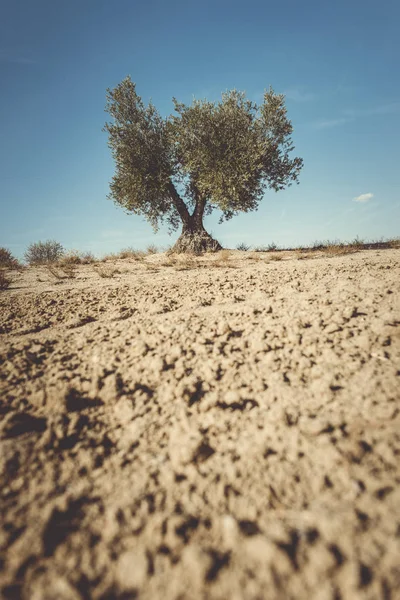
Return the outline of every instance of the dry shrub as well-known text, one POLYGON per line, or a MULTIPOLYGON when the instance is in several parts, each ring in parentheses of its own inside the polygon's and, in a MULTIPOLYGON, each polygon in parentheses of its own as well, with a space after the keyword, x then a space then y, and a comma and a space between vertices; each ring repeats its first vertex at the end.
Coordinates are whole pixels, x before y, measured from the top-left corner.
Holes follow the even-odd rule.
POLYGON ((183 254, 179 256, 179 259, 174 262, 175 270, 178 271, 188 270, 196 268, 197 264, 197 263, 192 256, 183 254))
POLYGON ((5 270, 0 270, 0 291, 4 291, 7 289, 8 289, 12 282, 12 279, 9 277, 8 276, 5 270))
POLYGON ((148 262, 144 263, 144 266, 147 271, 156 272, 160 271, 159 270, 158 265, 157 265, 153 263, 146 263, 148 262))
POLYGON ((59 262, 60 265, 77 265, 82 263, 81 255, 80 255, 79 251, 75 250, 70 250, 65 254, 59 262))
POLYGON ((159 250, 156 245, 152 244, 151 244, 147 247, 146 252, 149 255, 151 255, 159 253, 159 250))
POLYGON ((115 274, 119 274, 120 272, 118 269, 110 267, 106 267, 98 265, 93 267, 94 271, 102 278, 113 278, 115 274))
POLYGON ((297 256, 298 260, 302 260, 309 259, 313 258, 313 254, 309 252, 303 252, 298 255, 297 256))
POLYGON ((11 251, 4 247, 0 247, 0 267, 4 267, 6 268, 18 270, 22 268, 22 264, 21 266, 19 262, 12 254, 11 251))
POLYGON ((135 248, 127 247, 129 248, 122 249, 117 256, 117 258, 122 259, 124 259, 143 260, 146 254, 144 251, 133 249, 135 248))
POLYGON ((40 242, 30 244, 27 249, 24 255, 26 262, 30 265, 36 265, 54 263, 60 260, 64 256, 65 251, 62 245, 58 242, 54 240, 49 240, 45 242, 38 241, 40 242))
POLYGON ((231 251, 228 249, 224 249, 217 253, 217 255, 218 259, 222 261, 227 261, 231 255, 231 251))
POLYGON ((71 265, 90 264, 95 262, 95 256, 90 252, 81 252, 77 250, 70 250, 60 259, 59 264, 62 265, 71 265))
POLYGON ((58 280, 72 279, 76 277, 76 264, 50 264, 46 266, 46 270, 54 277, 58 280))
POLYGON ((245 259, 248 260, 259 261, 263 258, 254 253, 250 253, 246 255, 245 259))
POLYGON ((390 239, 386 242, 389 246, 389 248, 398 249, 400 248, 400 238, 392 238, 394 239, 390 239))
POLYGON ((325 253, 329 256, 339 255, 343 255, 352 253, 357 252, 357 249, 349 245, 339 244, 336 245, 332 244, 333 245, 328 245, 325 249, 325 253))
POLYGON ((242 251, 249 251, 251 246, 243 242, 241 243, 239 243, 236 247, 237 250, 242 251))
POLYGON ((218 268, 234 268, 236 267, 236 263, 235 263, 231 260, 230 259, 232 254, 230 250, 226 249, 219 251, 216 259, 212 261, 211 265, 218 268))
POLYGON ((274 242, 271 242, 271 243, 267 245, 263 245, 255 247, 254 250, 256 252, 272 252, 277 250, 278 249, 278 245, 274 242))
POLYGON ((283 260, 283 256, 279 254, 274 254, 269 257, 269 260, 274 261, 279 261, 283 260))
POLYGON ((118 255, 115 253, 110 253, 105 255, 101 258, 101 262, 114 261, 118 259, 118 255))
POLYGON ((160 266, 167 267, 172 267, 176 266, 177 262, 176 258, 171 255, 168 255, 167 253, 167 258, 159 263, 160 266))

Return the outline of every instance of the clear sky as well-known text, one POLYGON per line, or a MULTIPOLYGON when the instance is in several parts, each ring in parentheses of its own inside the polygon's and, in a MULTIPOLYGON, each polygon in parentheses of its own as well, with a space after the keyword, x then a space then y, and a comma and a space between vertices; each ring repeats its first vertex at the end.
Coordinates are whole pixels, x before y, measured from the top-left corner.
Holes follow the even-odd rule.
POLYGON ((264 89, 272 85, 276 92, 286 93, 288 112, 294 127, 295 154, 305 159, 299 185, 284 191, 267 193, 257 212, 239 216, 219 226, 217 213, 206 220, 207 227, 222 244, 234 248, 240 241, 259 246, 273 241, 282 246, 311 243, 317 240, 392 237, 400 235, 399 153, 400 123, 400 2, 396 0, 273 0, 0 0, 0 205, 0 244, 20 257, 30 242, 55 238, 65 246, 103 254, 129 246, 143 248, 152 242, 163 247, 175 241, 164 228, 156 236, 143 218, 126 214, 106 198, 114 167, 103 126, 108 116, 104 111, 106 87, 114 87, 129 73, 144 101, 151 99, 164 116, 172 113, 172 96, 188 104, 193 97, 217 100, 226 89, 244 90, 254 101, 261 100, 264 89))

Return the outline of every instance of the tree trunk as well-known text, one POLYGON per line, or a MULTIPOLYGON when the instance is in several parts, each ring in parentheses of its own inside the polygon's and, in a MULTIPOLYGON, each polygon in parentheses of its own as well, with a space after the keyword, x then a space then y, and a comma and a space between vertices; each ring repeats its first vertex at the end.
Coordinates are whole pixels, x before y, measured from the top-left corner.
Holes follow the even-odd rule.
POLYGON ((185 204, 177 192, 171 181, 169 188, 171 198, 182 221, 182 232, 172 249, 172 252, 183 253, 199 253, 207 251, 217 251, 223 249, 219 242, 213 239, 204 228, 203 223, 203 217, 206 203, 206 199, 202 198, 196 191, 196 206, 191 216, 185 204))
POLYGON ((182 232, 172 249, 173 252, 182 253, 199 253, 207 251, 211 251, 213 252, 223 249, 219 242, 213 239, 209 233, 205 230, 201 219, 196 218, 194 214, 183 222, 182 232))

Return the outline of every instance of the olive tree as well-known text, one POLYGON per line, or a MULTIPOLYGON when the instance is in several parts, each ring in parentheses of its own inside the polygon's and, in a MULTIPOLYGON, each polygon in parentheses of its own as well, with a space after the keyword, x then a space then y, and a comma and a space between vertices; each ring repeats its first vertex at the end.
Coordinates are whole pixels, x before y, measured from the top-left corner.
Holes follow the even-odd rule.
POLYGON ((221 212, 220 222, 229 219, 239 213, 256 210, 267 189, 282 190, 297 181, 303 164, 302 158, 289 156, 294 148, 291 137, 293 127, 287 116, 284 95, 275 93, 272 88, 266 91, 260 106, 247 99, 245 93, 234 90, 223 93, 220 101, 194 100, 191 105, 180 104, 174 97, 174 114, 166 118, 162 117, 151 102, 146 106, 137 93, 135 84, 128 76, 113 89, 108 89, 106 110, 112 118, 105 126, 116 169, 110 185, 110 198, 129 213, 144 215, 156 231, 162 222, 168 223, 172 232, 182 225, 182 232, 174 247, 175 251, 221 249, 220 245, 204 230, 203 219, 215 209, 221 212))

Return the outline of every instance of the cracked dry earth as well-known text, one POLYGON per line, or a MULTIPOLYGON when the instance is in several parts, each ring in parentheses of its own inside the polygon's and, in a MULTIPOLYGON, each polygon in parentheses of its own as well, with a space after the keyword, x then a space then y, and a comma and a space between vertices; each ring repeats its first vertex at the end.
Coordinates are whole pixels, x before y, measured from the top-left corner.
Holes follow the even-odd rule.
POLYGON ((400 598, 400 251, 386 250, 300 260, 289 253, 280 261, 237 253, 218 266, 215 258, 196 259, 186 271, 167 266, 159 255, 140 262, 118 261, 119 274, 102 280, 90 265, 79 267, 76 279, 56 281, 41 268, 31 268, 16 277, 14 285, 0 296, 0 359, 1 369, 0 594, 3 599, 53 600, 154 598, 173 599, 391 599, 400 598))

